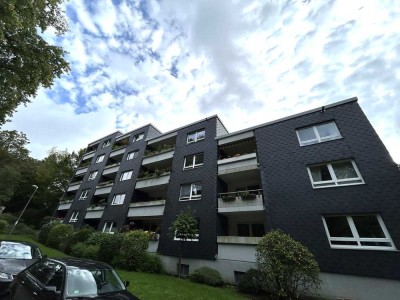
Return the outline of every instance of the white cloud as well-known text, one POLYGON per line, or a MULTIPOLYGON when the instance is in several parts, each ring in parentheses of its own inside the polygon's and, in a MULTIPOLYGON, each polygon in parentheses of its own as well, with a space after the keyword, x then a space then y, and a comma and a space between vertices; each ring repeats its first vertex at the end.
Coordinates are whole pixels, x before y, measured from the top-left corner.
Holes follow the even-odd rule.
MULTIPOLYGON (((106 0, 97 5, 80 0, 73 0, 65 4, 75 11, 78 23, 70 22, 70 30, 61 41, 61 45, 68 51, 73 71, 71 75, 65 76, 55 85, 54 92, 69 95, 71 99, 64 99, 66 107, 51 106, 51 100, 42 98, 33 100, 54 110, 70 108, 69 117, 73 119, 75 105, 80 105, 79 109, 91 113, 75 116, 102 119, 105 112, 113 114, 106 121, 108 130, 105 134, 112 132, 118 127, 127 130, 152 122, 162 130, 166 131, 217 113, 231 131, 265 122, 357 95, 363 109, 396 161, 400 162, 399 142, 400 138, 400 109, 398 104, 400 74, 397 67, 400 63, 400 6, 383 1, 311 1, 307 4, 303 1, 192 1, 180 0, 136 2, 123 1, 117 6, 106 0)), ((28 119, 21 119, 17 113, 13 125, 29 127, 28 119)), ((62 141, 64 145, 75 143, 75 134, 62 141)), ((31 134, 32 145, 40 142, 42 137, 31 134)), ((91 135, 84 144, 99 136, 91 135)), ((40 147, 50 148, 43 142, 40 147)))

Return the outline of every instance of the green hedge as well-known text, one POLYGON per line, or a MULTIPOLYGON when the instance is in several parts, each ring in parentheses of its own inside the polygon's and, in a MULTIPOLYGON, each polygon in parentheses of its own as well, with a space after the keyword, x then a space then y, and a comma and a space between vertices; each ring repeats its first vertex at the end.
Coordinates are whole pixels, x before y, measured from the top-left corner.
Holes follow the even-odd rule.
POLYGON ((195 282, 204 284, 212 286, 222 286, 224 283, 222 278, 220 274, 217 270, 207 267, 202 267, 198 269, 197 269, 189 276, 190 280, 195 282))
POLYGON ((143 264, 143 258, 146 256, 148 247, 149 235, 148 233, 141 230, 135 230, 124 234, 120 251, 119 263, 124 269, 137 271, 141 269, 141 265, 143 264))
POLYGON ((257 270, 252 268, 247 271, 243 276, 237 286, 239 291, 245 293, 256 294, 261 290, 262 286, 262 277, 259 271, 257 270))
POLYGON ((122 243, 123 238, 123 234, 120 234, 116 233, 114 234, 105 234, 101 236, 100 241, 98 255, 99 260, 100 260, 109 264, 112 264, 114 257, 118 257, 122 243))
POLYGON ((52 221, 48 223, 43 225, 40 230, 38 236, 38 241, 43 244, 47 245, 47 242, 50 230, 57 225, 60 225, 61 223, 57 221, 52 221))
POLYGON ((62 224, 58 224, 50 229, 47 240, 47 245, 54 248, 58 248, 60 246, 61 242, 66 240, 73 235, 74 231, 74 229, 72 225, 62 224))
POLYGON ((98 254, 99 246, 97 245, 90 245, 83 242, 79 242, 77 243, 71 247, 71 255, 76 257, 90 259, 97 260, 98 258, 98 254))

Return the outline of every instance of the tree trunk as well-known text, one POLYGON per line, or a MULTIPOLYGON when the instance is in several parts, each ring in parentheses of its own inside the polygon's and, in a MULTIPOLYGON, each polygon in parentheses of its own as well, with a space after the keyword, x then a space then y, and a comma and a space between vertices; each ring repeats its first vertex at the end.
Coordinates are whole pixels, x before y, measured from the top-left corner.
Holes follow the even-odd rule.
POLYGON ((183 243, 181 240, 180 245, 179 255, 178 266, 178 278, 181 278, 181 261, 182 251, 183 243))

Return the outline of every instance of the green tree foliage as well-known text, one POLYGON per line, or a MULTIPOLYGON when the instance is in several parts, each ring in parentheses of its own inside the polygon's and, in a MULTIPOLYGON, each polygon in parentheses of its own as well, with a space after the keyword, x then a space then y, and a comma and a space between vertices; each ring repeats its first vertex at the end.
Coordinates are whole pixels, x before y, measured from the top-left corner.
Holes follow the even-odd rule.
POLYGON ((140 230, 134 230, 124 234, 121 247, 120 252, 119 264, 124 266, 125 269, 130 270, 140 270, 142 262, 147 254, 148 245, 149 239, 149 235, 147 232, 140 230))
POLYGON ((263 279, 263 283, 274 293, 281 299, 294 299, 298 298, 300 294, 308 292, 320 288, 319 269, 318 264, 310 251, 300 243, 292 239, 291 237, 280 230, 273 230, 264 236, 260 241, 256 248, 256 261, 257 267, 260 272, 263 279))
POLYGON ((72 225, 64 224, 59 224, 51 228, 49 234, 48 232, 47 245, 54 248, 58 248, 61 242, 68 239, 73 235, 74 231, 74 229, 72 225))
POLYGON ((0 97, 0 126, 6 122, 7 116, 11 116, 19 104, 30 102, 29 98, 35 96, 40 85, 47 88, 51 86, 55 78, 59 78, 64 73, 69 71, 69 66, 64 57, 66 53, 62 48, 47 43, 38 32, 39 28, 42 33, 50 28, 55 29, 57 36, 65 33, 67 29, 67 23, 59 6, 64 0, 9 0, 0 2, 0 97))
POLYGON ((41 228, 38 235, 38 241, 43 244, 47 244, 48 237, 50 232, 52 228, 60 224, 59 222, 55 221, 51 221, 51 222, 44 224, 41 228))
POLYGON ((239 282, 237 287, 240 292, 252 294, 256 294, 261 290, 262 286, 262 278, 260 273, 258 270, 251 268, 243 275, 239 282))
POLYGON ((178 265, 178 277, 180 277, 181 269, 181 265, 182 249, 184 244, 189 241, 198 237, 198 223, 194 216, 193 212, 189 209, 182 211, 176 218, 172 224, 170 228, 170 232, 172 236, 180 240, 180 247, 178 265))

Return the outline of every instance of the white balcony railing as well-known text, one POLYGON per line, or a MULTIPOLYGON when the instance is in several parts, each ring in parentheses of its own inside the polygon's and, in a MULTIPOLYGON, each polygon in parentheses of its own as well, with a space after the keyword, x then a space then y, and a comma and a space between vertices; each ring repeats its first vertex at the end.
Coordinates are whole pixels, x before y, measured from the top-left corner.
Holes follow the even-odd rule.
POLYGON ((248 153, 250 154, 245 154, 223 159, 218 160, 217 165, 218 163, 218 175, 221 175, 230 173, 239 172, 257 169, 258 167, 257 157, 256 153, 248 153))
POLYGON ((164 213, 165 204, 166 200, 156 200, 154 201, 138 202, 130 203, 129 207, 128 216, 129 217, 149 217, 162 216, 164 213))
POLYGON ((220 194, 218 200, 218 213, 238 212, 261 211, 265 210, 264 205, 262 192, 261 188, 256 190, 250 190, 237 192, 223 193, 220 194))

